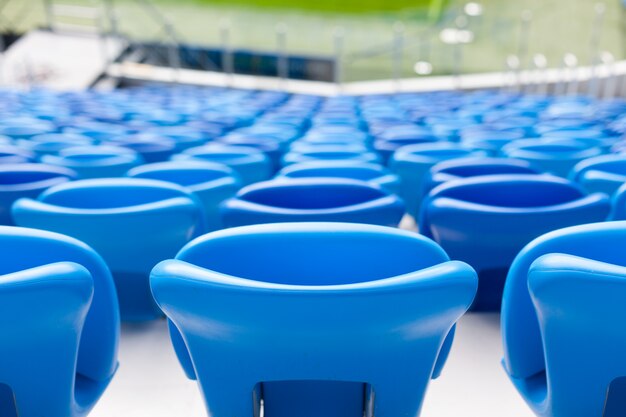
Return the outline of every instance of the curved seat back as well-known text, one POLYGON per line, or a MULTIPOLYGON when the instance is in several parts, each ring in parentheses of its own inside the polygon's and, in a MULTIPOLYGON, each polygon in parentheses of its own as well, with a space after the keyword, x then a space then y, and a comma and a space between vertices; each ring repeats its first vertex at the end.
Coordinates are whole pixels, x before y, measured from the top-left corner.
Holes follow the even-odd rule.
POLYGON ((626 264, 622 250, 626 242, 626 222, 607 222, 572 227, 551 232, 533 241, 522 250, 511 267, 505 289, 502 313, 502 328, 505 353, 504 366, 510 378, 536 414, 543 417, 579 417, 603 414, 603 410, 610 408, 612 400, 610 389, 614 382, 626 376, 626 360, 622 352, 626 346, 626 338, 618 323, 626 312, 623 301, 626 294, 626 264))
POLYGON ((74 170, 78 175, 80 179, 107 178, 123 176, 128 170, 143 163, 143 159, 138 153, 126 148, 114 146, 83 146, 67 148, 62 150, 56 155, 44 155, 40 160, 47 164, 65 167, 74 170))
POLYGON ((194 193, 202 204, 207 232, 223 228, 220 212, 221 203, 235 195, 242 185, 237 173, 226 165, 207 162, 191 161, 172 161, 161 163, 149 164, 134 168, 128 172, 128 177, 150 179, 171 182, 184 187, 194 193))
POLYGON ((286 181, 277 180, 265 182, 246 187, 233 198, 226 201, 221 209, 224 226, 229 227, 266 223, 314 221, 349 222, 397 226, 405 212, 403 202, 396 196, 363 181, 335 178, 305 178, 286 181))
POLYGON ((399 176, 401 182, 399 195, 403 198, 407 207, 407 212, 417 219, 422 201, 422 186, 424 177, 430 168, 436 164, 442 161, 473 156, 484 156, 484 151, 476 151, 472 148, 464 145, 446 142, 441 143, 413 145, 406 146, 397 150, 391 158, 389 162, 390 169, 399 176))
POLYGON ((152 271, 151 284, 155 298, 173 324, 172 340, 188 375, 198 378, 207 406, 213 415, 258 416, 260 399, 264 400, 266 417, 314 416, 341 417, 417 415, 429 380, 435 375, 438 356, 447 354, 444 341, 454 324, 470 304, 476 287, 475 274, 466 264, 449 261, 444 252, 433 242, 413 233, 375 226, 337 223, 292 223, 243 227, 208 234, 189 244, 172 260, 161 263, 152 271))
POLYGON ((557 177, 524 175, 491 175, 447 182, 432 190, 423 205, 419 225, 421 233, 433 238, 447 251, 452 258, 466 261, 476 269, 480 277, 480 287, 474 308, 481 310, 499 310, 504 283, 509 266, 519 251, 528 243, 537 237, 550 231, 573 225, 607 220, 611 203, 605 194, 588 195, 573 183, 557 177))
POLYGON ((268 156, 258 149, 241 146, 217 145, 209 145, 200 147, 188 149, 182 153, 174 156, 171 159, 175 161, 186 160, 190 160, 210 162, 223 164, 228 166, 237 172, 242 182, 242 185, 247 185, 258 182, 267 180, 271 177, 273 170, 272 163, 268 156))
MULTIPOLYGON (((4 259, 0 267, 0 311, 3 317, 11 317, 0 324, 4 340, 0 345, 0 381, 8 386, 14 395, 16 412, 21 417, 55 416, 85 416, 106 389, 117 368, 117 351, 119 336, 119 310, 112 277, 102 258, 83 243, 69 237, 46 231, 2 226, 0 230, 0 246, 4 259)), ((0 407, 0 415, 11 415, 11 410, 0 407)))
POLYGON ((593 158, 590 158, 579 163, 571 170, 569 178, 578 183, 584 188, 590 192, 603 192, 609 195, 613 195, 626 181, 626 155, 605 155, 593 158))
POLYGON ((0 165, 0 224, 5 225, 14 225, 11 215, 11 208, 13 203, 21 197, 35 198, 45 190, 55 185, 60 184, 76 179, 77 175, 74 171, 61 167, 53 166, 42 164, 8 164, 6 165, 0 165))
POLYGON ((312 162, 296 164, 286 167, 279 172, 277 178, 283 177, 290 178, 344 178, 365 181, 373 185, 379 186, 391 193, 397 193, 399 189, 399 178, 381 165, 369 163, 355 164, 351 162, 333 161, 323 161, 321 162, 312 162))
POLYGON ((159 261, 170 257, 197 234, 203 230, 201 205, 189 191, 177 185, 160 181, 126 178, 114 179, 84 180, 57 186, 45 191, 37 200, 21 199, 14 204, 12 211, 13 217, 17 225, 55 231, 82 240, 98 251, 107 262, 115 278, 124 320, 139 320, 157 317, 160 313, 154 304, 148 286, 148 275, 151 268, 159 261))

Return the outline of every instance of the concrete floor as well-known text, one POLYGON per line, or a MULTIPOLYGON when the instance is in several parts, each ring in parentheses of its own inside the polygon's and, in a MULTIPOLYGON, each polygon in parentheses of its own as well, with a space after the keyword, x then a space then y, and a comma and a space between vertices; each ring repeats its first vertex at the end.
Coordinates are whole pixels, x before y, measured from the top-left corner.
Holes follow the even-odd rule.
MULTIPOLYGON (((196 383, 186 379, 176 359, 170 343, 165 320, 139 325, 124 325, 120 349, 120 368, 111 385, 89 417, 206 417, 206 412, 196 383)), ((463 318, 459 324, 454 346, 443 374, 438 380, 433 381, 426 396, 422 417, 532 417, 533 415, 508 380, 500 364, 502 353, 499 326, 499 316, 495 314, 469 314, 463 318)))

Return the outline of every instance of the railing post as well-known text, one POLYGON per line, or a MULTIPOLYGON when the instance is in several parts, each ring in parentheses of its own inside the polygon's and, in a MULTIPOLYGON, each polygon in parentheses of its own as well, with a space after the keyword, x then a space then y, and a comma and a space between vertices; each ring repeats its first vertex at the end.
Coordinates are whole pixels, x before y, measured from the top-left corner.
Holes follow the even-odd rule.
POLYGON ((288 30, 286 24, 280 23, 276 25, 275 31, 276 33, 277 55, 277 75, 281 80, 285 81, 289 76, 289 67, 287 51, 287 34, 288 30))
POLYGON ((399 21, 394 24, 393 29, 394 38, 393 39, 392 70, 392 76, 396 90, 400 90, 400 80, 402 75, 404 56, 405 28, 402 22, 399 21))
POLYGON ((46 25, 49 30, 53 30, 54 24, 54 19, 53 4, 52 0, 44 0, 44 11, 46 19, 46 25))
POLYGON ((233 56, 231 44, 231 22, 227 19, 221 19, 219 23, 220 36, 220 40, 222 53, 222 71, 226 76, 228 80, 228 84, 232 84, 232 76, 234 72, 233 60, 233 56))
POLYGON ((334 80, 340 92, 342 90, 344 65, 343 58, 344 50, 345 34, 345 30, 341 27, 336 27, 334 31, 333 37, 334 41, 334 54, 335 58, 334 75, 334 80))
POLYGON ((589 59, 591 70, 591 77, 589 81, 589 93, 591 97, 597 97, 599 92, 598 88, 598 70, 597 66, 598 62, 600 39, 601 40, 603 30, 605 13, 606 13, 606 5, 603 3, 597 3, 594 8, 595 15, 590 42, 590 55, 589 59))

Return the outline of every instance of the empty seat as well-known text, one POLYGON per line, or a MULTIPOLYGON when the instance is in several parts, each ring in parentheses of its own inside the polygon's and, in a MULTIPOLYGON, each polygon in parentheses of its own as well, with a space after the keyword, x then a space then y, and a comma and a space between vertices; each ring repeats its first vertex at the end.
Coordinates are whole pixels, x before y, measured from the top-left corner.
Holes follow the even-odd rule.
POLYGON ((190 192, 177 185, 161 181, 130 178, 85 180, 60 185, 50 188, 36 199, 20 199, 14 205, 12 211, 13 219, 17 225, 59 232, 83 241, 99 252, 106 261, 114 276, 123 320, 146 320, 160 316, 160 312, 154 303, 148 285, 149 271, 156 263, 171 256, 203 229, 200 203, 190 192))
POLYGON ((208 234, 187 245, 175 258, 161 263, 152 271, 151 284, 156 300, 171 321, 172 342, 188 377, 198 380, 209 412, 216 416, 259 416, 260 400, 264 401, 265 417, 358 417, 375 415, 381 417, 417 416, 429 381, 439 371, 434 362, 447 355, 450 345, 443 343, 452 327, 470 305, 476 289, 476 275, 469 266, 459 262, 452 262, 436 244, 414 233, 376 226, 338 223, 293 223, 242 227, 208 234))
POLYGON ((399 195, 404 199, 407 208, 407 212, 417 219, 422 200, 422 190, 424 177, 431 167, 439 162, 452 159, 473 156, 483 156, 486 154, 482 151, 476 151, 471 147, 459 144, 446 142, 439 143, 411 145, 403 147, 397 150, 391 158, 389 162, 390 169, 399 176, 401 182, 399 195))
POLYGON ((41 158, 41 161, 47 164, 68 168, 74 170, 78 175, 80 179, 107 178, 114 177, 122 177, 130 169, 143 163, 143 159, 139 154, 132 150, 126 148, 113 146, 82 146, 63 149, 56 155, 46 155, 41 158))
POLYGON ((626 334, 623 330, 622 320, 626 313, 626 262, 623 249, 626 245, 626 222, 609 222, 572 227, 546 234, 527 245, 515 260, 507 278, 502 311, 502 328, 505 353, 504 365, 509 377, 536 415, 543 417, 564 417, 619 416, 626 414, 626 408, 623 401, 624 388, 618 386, 626 374, 626 334))
POLYGON ((557 177, 524 175, 493 175, 476 177, 448 182, 432 190, 424 202, 419 222, 420 232, 432 238, 440 244, 452 258, 467 262, 475 268, 479 275, 479 289, 474 308, 478 310, 499 310, 504 283, 508 269, 516 255, 524 246, 535 238, 550 231, 569 226, 606 220, 610 210, 610 202, 607 196, 599 193, 588 195, 575 184, 557 177))
POLYGON ((433 166, 425 176, 423 183, 423 187, 422 191, 425 196, 434 188, 446 182, 461 179, 487 175, 510 174, 520 174, 537 175, 541 173, 534 169, 529 162, 521 160, 500 158, 482 157, 469 158, 464 158, 441 162, 433 166))
POLYGON ((223 228, 220 212, 221 203, 234 196, 241 187, 241 182, 238 175, 230 168, 224 165, 214 163, 197 161, 172 161, 160 163, 149 164, 134 168, 128 172, 128 177, 159 180, 171 182, 182 186, 194 193, 202 204, 204 215, 205 231, 213 231, 223 228))
POLYGON ((180 154, 172 156, 172 160, 179 161, 190 160, 220 163, 228 166, 238 173, 242 183, 242 186, 269 179, 273 172, 273 168, 272 163, 268 156, 261 151, 255 148, 241 146, 221 145, 215 144, 189 149, 180 154))
POLYGON ((570 179, 579 183, 584 188, 590 192, 603 192, 609 195, 613 195, 622 185, 626 183, 626 155, 603 155, 582 161, 575 166, 570 173, 570 179))
POLYGON ((260 183, 243 188, 235 197, 226 201, 222 207, 222 217, 225 227, 231 227, 264 223, 319 221, 365 223, 392 226, 397 226, 404 215, 404 204, 400 198, 378 187, 373 186, 364 181, 336 178, 304 178, 287 181, 275 180, 260 183))
POLYGON ((13 203, 20 198, 26 197, 31 198, 36 198, 44 191, 50 187, 76 179, 78 175, 73 171, 67 168, 41 164, 8 164, 6 165, 0 165, 0 224, 5 225, 14 225, 11 215, 11 208, 13 203))
POLYGON ((322 145, 300 151, 294 150, 289 152, 283 156, 282 165, 287 166, 291 164, 314 161, 334 161, 338 160, 360 162, 379 163, 380 158, 376 153, 360 149, 351 148, 351 145, 342 146, 338 145, 333 146, 329 145, 323 146, 322 145))
POLYGON ((566 177, 574 166, 581 161, 593 157, 603 154, 603 149, 597 146, 589 146, 589 144, 572 140, 558 140, 560 141, 537 139, 529 139, 508 144, 503 148, 503 152, 507 157, 526 160, 533 164, 537 169, 563 177, 566 177))
POLYGON ((101 396, 117 370, 117 350, 119 339, 119 310, 112 277, 102 258, 85 244, 69 237, 45 231, 12 227, 0 227, 0 250, 3 259, 0 266, 0 315, 4 318, 0 323, 2 338, 0 345, 0 379, 5 391, 4 399, 11 398, 0 405, 0 415, 26 417, 85 417, 101 396))
POLYGON ((294 164, 284 168, 279 173, 277 178, 283 177, 290 178, 310 178, 314 177, 331 178, 345 178, 365 181, 373 185, 378 186, 392 193, 397 193, 399 189, 399 178, 385 167, 381 165, 369 163, 356 164, 352 162, 340 161, 319 161, 294 164))

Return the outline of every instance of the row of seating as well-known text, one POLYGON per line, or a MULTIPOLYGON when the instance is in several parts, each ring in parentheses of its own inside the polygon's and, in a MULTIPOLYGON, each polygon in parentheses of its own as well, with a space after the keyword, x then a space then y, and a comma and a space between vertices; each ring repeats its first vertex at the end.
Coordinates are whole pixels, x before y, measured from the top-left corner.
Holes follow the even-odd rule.
MULTIPOLYGON (((266 416, 417 416, 429 379, 440 375, 453 340, 455 323, 468 309, 499 310, 502 299, 505 368, 516 386, 539 416, 593 416, 616 404, 607 392, 626 369, 618 354, 603 354, 601 349, 622 350, 625 338, 602 318, 619 316, 626 223, 614 220, 626 219, 626 155, 620 155, 626 124, 626 101, 596 102, 583 98, 528 97, 495 92, 415 94, 331 98, 233 90, 149 87, 108 92, 53 93, 46 91, 0 91, 0 202, 0 239, 5 256, 0 291, 5 317, 24 317, 20 324, 6 323, 9 342, 0 349, 12 363, 0 367, 0 382, 9 386, 20 416, 80 416, 88 413, 115 374, 120 319, 141 321, 167 315, 174 349, 188 377, 198 379, 210 413, 216 416, 257 416, 262 398, 266 416), (416 218, 421 234, 396 229, 405 212, 416 218), (23 358, 42 375, 37 385, 24 378, 24 363, 13 358, 23 358), (570 375, 585 355, 605 359, 584 364, 577 380, 570 375), (40 389, 46 392, 36 404, 28 400, 40 389), (42 343, 50 347, 48 356, 37 353, 42 343)), ((3 405, 0 389, 0 416, 12 405, 3 405)))

